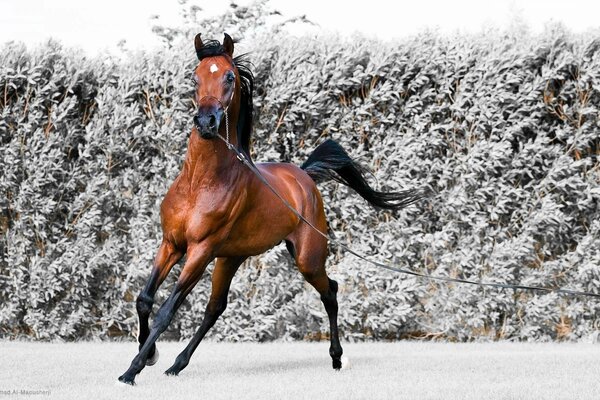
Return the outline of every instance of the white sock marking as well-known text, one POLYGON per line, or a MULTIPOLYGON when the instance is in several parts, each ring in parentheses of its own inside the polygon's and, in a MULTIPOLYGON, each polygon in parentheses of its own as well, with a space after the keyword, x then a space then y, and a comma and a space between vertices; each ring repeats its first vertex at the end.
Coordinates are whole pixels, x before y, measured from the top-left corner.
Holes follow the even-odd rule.
POLYGON ((344 356, 342 356, 341 359, 342 366, 341 369, 343 370, 350 369, 351 367, 350 361, 348 357, 344 356))

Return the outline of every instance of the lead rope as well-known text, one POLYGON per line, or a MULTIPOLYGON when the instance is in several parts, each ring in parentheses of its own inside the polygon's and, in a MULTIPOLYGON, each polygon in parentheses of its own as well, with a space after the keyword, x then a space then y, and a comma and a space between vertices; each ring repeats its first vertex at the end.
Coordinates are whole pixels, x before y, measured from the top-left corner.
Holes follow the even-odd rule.
POLYGON ((321 231, 296 210, 287 200, 280 195, 277 191, 262 175, 256 166, 248 160, 246 156, 235 147, 229 140, 229 128, 227 111, 229 104, 225 110, 226 138, 219 134, 217 134, 220 139, 224 141, 229 150, 235 153, 238 160, 251 170, 264 185, 294 214, 316 232, 323 237, 340 248, 369 263, 383 269, 417 277, 440 281, 467 284, 505 289, 518 289, 547 292, 549 293, 553 292, 562 294, 600 298, 600 294, 561 288, 554 288, 516 284, 508 284, 488 282, 474 281, 463 279, 425 274, 396 267, 368 258, 353 250, 335 238, 321 231))

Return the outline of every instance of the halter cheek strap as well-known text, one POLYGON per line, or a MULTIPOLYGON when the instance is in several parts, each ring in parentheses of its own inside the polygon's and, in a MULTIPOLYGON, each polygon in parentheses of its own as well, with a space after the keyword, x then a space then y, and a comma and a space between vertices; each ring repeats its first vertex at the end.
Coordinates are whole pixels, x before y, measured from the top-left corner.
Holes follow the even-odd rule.
POLYGON ((230 106, 234 96, 236 87, 235 85, 235 81, 234 79, 231 93, 227 107, 224 108, 225 119, 226 131, 226 141, 228 144, 230 143, 229 132, 228 109, 229 107, 230 106))

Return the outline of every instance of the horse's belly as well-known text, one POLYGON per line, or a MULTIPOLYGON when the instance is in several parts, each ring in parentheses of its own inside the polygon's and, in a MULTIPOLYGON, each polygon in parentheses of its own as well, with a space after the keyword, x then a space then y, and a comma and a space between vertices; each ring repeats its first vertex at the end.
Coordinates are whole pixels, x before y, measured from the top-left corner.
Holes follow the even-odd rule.
POLYGON ((278 244, 283 240, 297 227, 298 219, 283 205, 275 204, 255 203, 255 206, 248 212, 239 218, 233 226, 226 240, 217 252, 217 256, 237 256, 244 255, 249 256, 261 254, 278 244))
POLYGON ((217 257, 227 257, 252 256, 262 254, 282 241, 280 240, 268 243, 266 242, 246 241, 233 239, 235 240, 229 240, 220 247, 216 254, 217 257))

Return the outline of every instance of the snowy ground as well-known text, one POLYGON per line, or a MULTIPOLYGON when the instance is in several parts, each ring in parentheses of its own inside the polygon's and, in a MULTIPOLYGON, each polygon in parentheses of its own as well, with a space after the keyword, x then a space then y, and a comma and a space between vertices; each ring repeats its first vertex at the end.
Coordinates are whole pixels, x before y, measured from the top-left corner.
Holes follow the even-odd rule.
POLYGON ((161 359, 155 366, 144 369, 136 379, 137 386, 133 387, 119 383, 116 378, 126 370, 136 350, 135 343, 37 343, 0 341, 0 399, 127 399, 132 398, 163 399, 341 399, 600 399, 600 346, 588 344, 537 344, 515 343, 461 344, 420 342, 345 344, 345 354, 350 358, 350 368, 336 373, 331 369, 327 343, 305 343, 235 344, 201 343, 189 366, 177 378, 163 375, 185 343, 159 343, 161 359), (20 390, 33 391, 26 394, 20 390))

